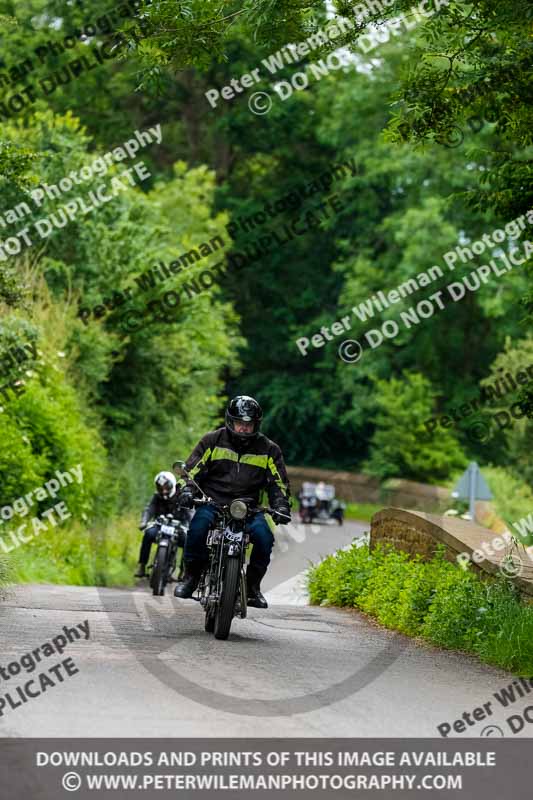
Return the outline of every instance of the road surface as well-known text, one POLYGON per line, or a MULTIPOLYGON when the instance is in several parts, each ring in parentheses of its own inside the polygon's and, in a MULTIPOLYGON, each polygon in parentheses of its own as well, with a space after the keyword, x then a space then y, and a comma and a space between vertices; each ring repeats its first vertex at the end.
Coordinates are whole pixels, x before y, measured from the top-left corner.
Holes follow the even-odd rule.
MULTIPOLYGON (((494 699, 492 694, 510 683, 511 677, 465 656, 437 650, 378 627, 355 611, 306 606, 300 575, 310 562, 349 544, 354 537, 361 537, 369 525, 349 523, 341 527, 297 528, 281 536, 265 586, 272 604, 267 611, 251 609, 248 620, 235 620, 229 641, 219 642, 203 631, 203 612, 196 602, 151 597, 144 584, 133 590, 48 586, 17 587, 0 607, 1 665, 5 666, 61 634, 63 628, 89 621, 89 638, 68 643, 61 659, 71 658, 79 671, 17 708, 4 707, 0 722, 0 736, 65 737, 282 736, 389 737, 435 736, 439 725, 494 699)), ((0 696, 61 660, 56 656, 44 659, 35 673, 21 673, 16 679, 0 680, 0 696)), ((497 708, 489 721, 470 727, 463 736, 478 736, 489 722, 503 726, 511 711, 497 708)))

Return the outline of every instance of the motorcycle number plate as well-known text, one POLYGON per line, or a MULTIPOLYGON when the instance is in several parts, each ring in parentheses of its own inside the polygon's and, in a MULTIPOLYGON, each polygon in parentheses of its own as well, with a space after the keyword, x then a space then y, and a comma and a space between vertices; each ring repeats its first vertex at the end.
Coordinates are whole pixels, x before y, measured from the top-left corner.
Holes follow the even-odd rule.
POLYGON ((241 541, 242 541, 243 533, 241 532, 235 532, 227 531, 225 535, 228 541, 237 543, 241 541))
POLYGON ((163 533, 169 535, 173 535, 175 531, 173 527, 171 526, 166 525, 162 525, 161 528, 161 533, 163 533))

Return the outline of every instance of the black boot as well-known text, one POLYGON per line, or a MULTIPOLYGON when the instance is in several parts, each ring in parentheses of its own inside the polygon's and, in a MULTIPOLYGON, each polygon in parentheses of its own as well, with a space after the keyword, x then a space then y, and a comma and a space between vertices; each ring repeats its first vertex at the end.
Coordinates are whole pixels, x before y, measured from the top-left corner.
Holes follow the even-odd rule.
POLYGON ((186 562, 185 567, 185 572, 182 580, 177 583, 174 592, 174 596, 183 599, 191 598, 198 584, 202 571, 203 565, 195 562, 186 562))
POLYGON ((136 579, 137 578, 145 578, 146 576, 146 564, 142 563, 139 563, 137 571, 135 574, 136 579))
POLYGON ((248 606, 256 608, 264 609, 268 608, 268 604, 264 596, 260 590, 260 583, 267 569, 260 569, 254 566, 250 565, 247 568, 246 578, 247 580, 247 602, 248 606))

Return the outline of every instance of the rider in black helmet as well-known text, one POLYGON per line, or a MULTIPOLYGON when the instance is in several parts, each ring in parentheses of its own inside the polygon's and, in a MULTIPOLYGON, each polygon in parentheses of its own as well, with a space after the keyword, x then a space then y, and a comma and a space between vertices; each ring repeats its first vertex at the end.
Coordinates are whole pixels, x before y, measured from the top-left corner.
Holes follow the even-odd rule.
MULTIPOLYGON (((247 497, 260 504, 260 496, 264 489, 267 493, 270 507, 277 512, 272 516, 275 523, 290 521, 290 488, 280 447, 259 432, 262 419, 262 411, 258 402, 250 396, 237 396, 229 403, 225 417, 225 426, 206 434, 194 449, 186 464, 189 474, 199 484, 203 491, 217 503, 225 505, 238 498, 247 497)), ((192 596, 208 556, 206 545, 208 532, 215 519, 215 509, 210 504, 199 507, 192 521, 186 541, 184 580, 175 588, 175 596, 186 599, 192 596)), ((257 513, 248 525, 253 549, 247 571, 248 605, 266 609, 267 603, 260 590, 260 583, 268 567, 274 538, 263 513, 257 513)), ((189 507, 193 506, 194 484, 181 479, 180 503, 189 507)))

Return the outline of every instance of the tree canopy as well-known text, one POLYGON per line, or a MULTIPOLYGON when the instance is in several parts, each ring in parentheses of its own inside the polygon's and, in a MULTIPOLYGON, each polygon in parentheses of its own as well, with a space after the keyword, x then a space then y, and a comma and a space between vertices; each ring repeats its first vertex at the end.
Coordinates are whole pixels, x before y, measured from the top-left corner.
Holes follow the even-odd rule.
POLYGON ((529 237, 533 204, 531 173, 531 4, 522 0, 437 3, 437 12, 414 20, 410 0, 378 5, 271 0, 237 3, 199 0, 123 3, 28 0, 1 3, 0 198, 0 355, 33 342, 38 355, 5 370, 0 427, 6 445, 0 458, 3 502, 44 479, 58 466, 79 458, 90 476, 77 502, 87 518, 138 506, 153 473, 187 451, 206 429, 220 422, 227 396, 238 392, 255 395, 264 407, 264 431, 282 445, 288 463, 351 469, 430 482, 446 481, 471 458, 530 481, 530 419, 533 413, 532 380, 456 425, 422 438, 424 418, 444 415, 477 397, 485 384, 531 364, 532 258, 417 323, 407 326, 353 363, 339 357, 339 347, 346 338, 364 342, 369 330, 383 331, 427 298, 482 266, 517 251, 529 237), (35 190, 54 186, 159 125, 162 137, 67 190, 35 203, 35 190), (256 69, 260 80, 212 106, 205 95, 256 69), (501 428, 493 419, 512 399, 524 412, 518 424, 501 428), (253 113, 249 104, 252 92, 266 93, 273 104, 268 114, 253 113), (444 258, 480 241, 484 250, 470 257, 444 258), (67 203, 88 202, 93 192, 93 211, 67 213, 67 203), (282 63, 272 75, 264 61, 283 49, 282 63), (490 422, 490 437, 472 436, 473 424, 490 422), (321 40, 320 31, 337 24, 336 39, 321 40), (291 60, 290 53, 313 37, 314 45, 291 60), (275 85, 282 80, 293 92, 283 101, 275 85), (313 78, 304 90, 297 87, 295 73, 313 78), (124 172, 137 163, 140 171, 127 181, 124 172), (496 231, 503 231, 503 239, 485 241, 496 231), (305 356, 295 342, 308 339, 305 356), (342 336, 333 324, 345 318, 342 336), (400 300, 382 303, 394 291, 400 300))

